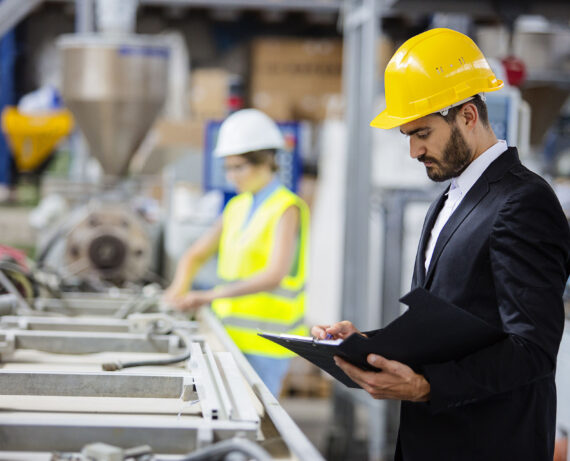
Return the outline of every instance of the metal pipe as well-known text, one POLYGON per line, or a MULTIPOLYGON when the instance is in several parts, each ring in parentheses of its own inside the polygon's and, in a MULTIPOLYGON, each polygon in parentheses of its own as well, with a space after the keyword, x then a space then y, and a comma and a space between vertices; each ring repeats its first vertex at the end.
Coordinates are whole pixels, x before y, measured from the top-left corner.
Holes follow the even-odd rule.
POLYGON ((14 314, 17 308, 18 304, 18 299, 15 295, 11 294, 4 294, 0 296, 0 315, 7 315, 14 314))
POLYGON ((75 0, 76 6, 75 29, 76 33, 82 33, 82 34, 94 32, 95 31, 94 22, 94 7, 93 0, 75 0))

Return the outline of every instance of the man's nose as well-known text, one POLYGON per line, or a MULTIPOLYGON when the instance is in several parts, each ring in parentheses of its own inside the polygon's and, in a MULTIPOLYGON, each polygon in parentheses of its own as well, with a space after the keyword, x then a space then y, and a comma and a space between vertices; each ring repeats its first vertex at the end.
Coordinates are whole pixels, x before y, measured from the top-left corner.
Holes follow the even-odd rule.
POLYGON ((417 141, 413 136, 409 138, 410 148, 410 154, 411 158, 416 159, 422 156, 426 153, 426 151, 425 147, 422 142, 417 141))

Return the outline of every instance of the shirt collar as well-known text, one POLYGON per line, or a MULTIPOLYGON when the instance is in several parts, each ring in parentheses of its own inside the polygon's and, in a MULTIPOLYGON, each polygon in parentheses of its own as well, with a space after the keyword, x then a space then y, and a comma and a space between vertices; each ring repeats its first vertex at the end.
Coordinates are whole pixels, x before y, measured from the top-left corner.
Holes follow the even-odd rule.
POLYGON ((253 194, 253 200, 254 204, 258 205, 266 199, 280 186, 280 181, 275 175, 272 180, 264 187, 257 192, 258 193, 253 194))
POLYGON ((500 140, 485 151, 468 165, 468 166, 457 178, 452 178, 450 189, 459 188, 462 196, 466 195, 467 193, 479 178, 492 162, 497 159, 500 155, 508 149, 507 144, 505 140, 500 140))

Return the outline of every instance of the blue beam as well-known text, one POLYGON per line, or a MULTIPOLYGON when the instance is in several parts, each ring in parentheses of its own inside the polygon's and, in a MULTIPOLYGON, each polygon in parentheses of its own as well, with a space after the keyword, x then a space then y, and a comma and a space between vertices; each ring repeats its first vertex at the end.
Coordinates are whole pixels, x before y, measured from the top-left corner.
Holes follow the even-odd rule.
MULTIPOLYGON (((16 94, 15 95, 14 72, 16 53, 16 41, 14 29, 12 29, 0 38, 0 112, 5 106, 15 104, 16 94)), ((10 151, 3 133, 0 133, 0 184, 10 184, 12 157, 10 151)))

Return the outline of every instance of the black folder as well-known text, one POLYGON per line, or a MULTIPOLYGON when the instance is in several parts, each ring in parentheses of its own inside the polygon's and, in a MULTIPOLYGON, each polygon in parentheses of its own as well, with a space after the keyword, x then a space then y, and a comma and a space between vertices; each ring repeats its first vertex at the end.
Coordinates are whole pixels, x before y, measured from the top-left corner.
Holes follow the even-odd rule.
POLYGON ((308 337, 295 337, 265 333, 258 334, 287 348, 313 363, 349 387, 361 387, 353 381, 334 363, 333 356, 337 355, 360 368, 367 370, 380 371, 366 362, 367 354, 374 353, 406 364, 416 370, 423 365, 456 360, 498 341, 506 336, 502 330, 490 325, 478 317, 430 293, 422 288, 416 288, 399 300, 410 307, 407 311, 384 328, 376 331, 369 337, 353 334, 338 345, 308 337))

